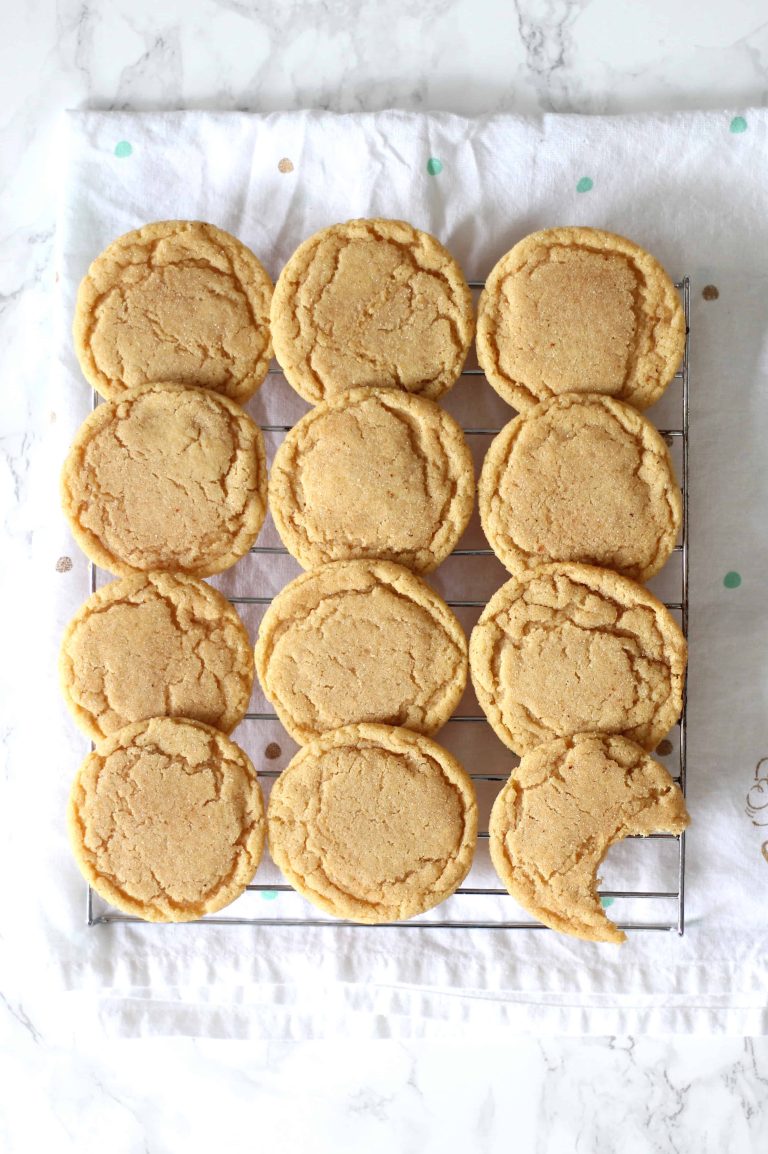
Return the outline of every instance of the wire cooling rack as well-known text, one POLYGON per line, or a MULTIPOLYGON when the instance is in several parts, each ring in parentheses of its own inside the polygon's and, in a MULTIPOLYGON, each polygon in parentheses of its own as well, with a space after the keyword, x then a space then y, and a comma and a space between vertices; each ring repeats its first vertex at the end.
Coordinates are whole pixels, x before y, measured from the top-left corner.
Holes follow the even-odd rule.
MULTIPOLYGON (((685 833, 628 838, 609 853, 609 861, 618 848, 624 852, 624 868, 631 878, 660 874, 666 883, 651 889, 636 885, 600 891, 604 906, 619 901, 629 913, 615 922, 625 931, 667 931, 683 935, 685 920, 685 833), (655 853, 654 863, 638 865, 635 854, 655 853), (668 847, 675 850, 672 861, 663 851, 668 847)), ((548 928, 533 920, 512 915, 523 913, 499 883, 489 861, 487 828, 480 829, 475 863, 466 883, 434 910, 409 921, 389 924, 412 929, 544 930, 548 928)), ((667 588, 662 597, 688 637, 689 505, 689 357, 690 289, 688 276, 674 286, 682 295, 687 333, 683 361, 667 393, 674 394, 675 418, 661 430, 676 462, 683 498, 682 534, 666 570, 674 566, 674 594, 667 588)), ((257 879, 267 870, 274 876, 268 880, 255 880, 239 900, 222 913, 202 918, 198 925, 300 926, 329 928, 354 925, 361 930, 386 929, 388 925, 368 926, 317 915, 316 909, 283 882, 272 863, 266 860, 259 868, 257 879)), ((673 731, 657 752, 685 794, 687 753, 687 705, 685 692, 681 717, 673 731)), ((517 760, 505 750, 505 772, 475 772, 470 753, 459 753, 471 775, 486 814, 517 760)), ((138 918, 114 911, 88 886, 86 916, 88 926, 140 922, 138 918)), ((278 733, 276 713, 266 710, 246 713, 243 724, 252 732, 240 728, 236 736, 239 744, 254 747, 254 729, 278 733)), ((450 733, 489 724, 476 703, 474 712, 456 712, 437 739, 450 748, 450 733)), ((465 435, 483 451, 488 440, 500 431, 499 424, 474 425, 463 422, 465 435)), ((228 597, 243 612, 252 607, 266 608, 272 597, 240 594, 228 597)), ((446 597, 447 603, 456 610, 482 611, 488 599, 446 597)), ((455 549, 452 558, 493 558, 492 549, 485 547, 455 549)), ((263 757, 255 758, 265 794, 282 770, 263 768, 263 757)), ((285 548, 278 544, 253 546, 252 554, 287 556, 285 548)), ((285 435, 292 425, 261 423, 260 427, 266 435, 285 435)), ((484 376, 480 367, 465 367, 463 378, 484 376)), ((91 564, 91 590, 99 585, 99 570, 91 564)), ((468 282, 474 291, 483 288, 483 282, 468 282)), ((278 368, 272 368, 270 375, 283 376, 278 368)), ((100 401, 94 392, 93 406, 100 401)))

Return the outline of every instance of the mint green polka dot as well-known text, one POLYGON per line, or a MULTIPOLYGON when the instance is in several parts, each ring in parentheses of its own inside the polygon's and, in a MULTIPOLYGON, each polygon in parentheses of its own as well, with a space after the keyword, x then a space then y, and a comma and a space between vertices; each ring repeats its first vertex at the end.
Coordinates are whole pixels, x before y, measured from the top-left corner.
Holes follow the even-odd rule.
POLYGON ((729 589, 734 589, 739 587, 742 582, 742 577, 737 571, 730 571, 723 577, 723 585, 729 589))
POLYGON ((428 174, 434 176, 440 174, 443 169, 443 163, 438 157, 430 157, 427 162, 426 167, 428 174))
POLYGON ((263 900, 267 901, 271 901, 275 900, 278 896, 278 892, 275 890, 265 890, 261 892, 261 896, 263 900))
POLYGON ((611 897, 601 897, 601 904, 603 908, 609 908, 613 904, 615 899, 611 897))
POLYGON ((593 187, 593 180, 589 177, 585 176, 580 179, 579 180, 576 186, 576 191, 579 193, 583 193, 591 191, 593 187))
POLYGON ((115 146, 114 151, 114 155, 119 158, 126 158, 131 156, 133 151, 132 145, 127 140, 120 140, 115 146))
POLYGON ((745 132, 748 126, 745 118, 741 116, 734 116, 730 122, 729 129, 731 133, 739 134, 745 132))

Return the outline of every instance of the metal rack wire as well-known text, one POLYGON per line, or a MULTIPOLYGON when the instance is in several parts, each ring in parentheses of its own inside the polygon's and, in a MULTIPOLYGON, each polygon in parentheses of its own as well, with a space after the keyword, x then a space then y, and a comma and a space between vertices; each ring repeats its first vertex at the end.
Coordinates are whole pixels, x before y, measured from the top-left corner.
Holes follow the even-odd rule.
MULTIPOLYGON (((297 914, 244 916, 232 911, 201 919, 198 925, 243 925, 273 927, 338 927, 354 925, 356 929, 410 928, 419 929, 546 930, 546 926, 534 921, 509 918, 507 909, 515 904, 501 885, 462 886, 438 908, 444 916, 424 915, 407 922, 367 927, 343 920, 316 916, 312 907, 282 882, 271 883, 255 882, 248 887, 249 893, 267 896, 291 895, 301 908, 297 914), (474 903, 486 898, 493 902, 493 912, 483 917, 450 917, 451 907, 467 899, 474 903)), ((682 297, 686 326, 685 350, 682 365, 674 378, 681 383, 680 424, 660 431, 669 444, 679 443, 681 461, 680 478, 683 501, 683 523, 680 543, 674 548, 680 559, 680 599, 664 601, 668 609, 679 614, 684 635, 688 636, 689 519, 689 454, 688 450, 690 286, 688 276, 675 284, 682 297)), ((647 921, 619 920, 616 925, 627 931, 672 931, 682 936, 685 924, 685 833, 679 835, 659 834, 629 839, 635 842, 677 841, 676 889, 622 889, 601 891, 602 899, 653 902, 675 903, 675 916, 647 921)), ((88 926, 139 922, 138 918, 120 913, 107 906, 97 911, 94 904, 101 901, 89 885, 87 889, 86 918, 88 926)), ((687 703, 684 691, 683 710, 678 724, 679 738, 677 749, 678 773, 673 775, 685 794, 687 751, 687 703)), ((483 714, 454 714, 448 725, 489 725, 483 714)), ((500 789, 509 773, 469 773, 475 783, 490 783, 500 789)), ((275 712, 247 712, 244 721, 254 725, 278 722, 275 712)), ((230 596, 232 604, 266 606, 272 601, 271 596, 230 596)), ((492 549, 485 547, 456 549, 452 557, 493 557, 492 549)), ((464 427, 466 437, 491 438, 501 431, 499 427, 464 427)), ((447 598, 447 604, 454 608, 485 608, 486 600, 447 598)), ((283 546, 255 545, 250 553, 284 555, 288 552, 283 546)), ((291 429, 290 424, 260 424, 264 433, 285 434, 291 429)), ((279 776, 279 770, 258 769, 264 785, 279 776)), ((462 377, 484 376, 480 368, 465 368, 462 377)), ((91 590, 96 590, 98 570, 91 564, 91 590)), ((478 843, 488 845, 488 830, 478 832, 478 843)), ((483 282, 468 282, 473 289, 482 289, 483 282)), ((94 408, 100 398, 94 393, 94 408)), ((269 372, 279 376, 277 367, 269 372)))

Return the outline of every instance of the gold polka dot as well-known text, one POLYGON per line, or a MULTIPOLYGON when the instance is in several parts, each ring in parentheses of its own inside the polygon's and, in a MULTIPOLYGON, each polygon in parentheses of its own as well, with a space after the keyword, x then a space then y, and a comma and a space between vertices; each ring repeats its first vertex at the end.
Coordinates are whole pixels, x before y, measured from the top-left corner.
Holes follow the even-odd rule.
POLYGON ((282 752, 281 748, 278 743, 273 742, 268 744, 265 750, 265 755, 268 759, 273 760, 279 758, 282 752))
POLYGON ((719 291, 715 285, 709 284, 704 287, 702 291, 702 296, 704 300, 709 301, 717 300, 719 297, 719 291))
POLYGON ((62 573, 70 571, 73 566, 73 562, 69 556, 62 556, 57 560, 55 568, 57 572, 62 573))
POLYGON ((291 173, 294 169, 293 162, 289 158, 285 157, 278 162, 278 168, 281 173, 291 173))

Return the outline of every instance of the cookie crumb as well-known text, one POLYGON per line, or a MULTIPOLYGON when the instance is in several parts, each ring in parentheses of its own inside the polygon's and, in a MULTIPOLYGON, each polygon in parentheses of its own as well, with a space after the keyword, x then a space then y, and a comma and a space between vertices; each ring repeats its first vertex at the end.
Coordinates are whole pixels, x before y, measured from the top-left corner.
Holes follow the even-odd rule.
POLYGON ((57 572, 62 573, 70 571, 73 567, 73 563, 70 557, 65 555, 60 557, 57 561, 55 567, 57 572))
POLYGON ((707 284, 702 291, 702 296, 705 301, 711 301, 719 299, 719 290, 714 284, 707 284))
POLYGON ((285 157, 278 162, 278 170, 285 175, 294 171, 294 164, 289 158, 285 157))
POLYGON ((267 759, 274 760, 280 757, 282 752, 280 745, 274 742, 270 742, 265 749, 265 755, 267 759))

